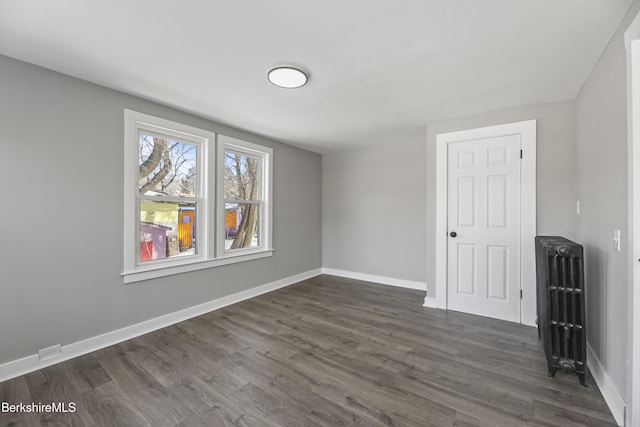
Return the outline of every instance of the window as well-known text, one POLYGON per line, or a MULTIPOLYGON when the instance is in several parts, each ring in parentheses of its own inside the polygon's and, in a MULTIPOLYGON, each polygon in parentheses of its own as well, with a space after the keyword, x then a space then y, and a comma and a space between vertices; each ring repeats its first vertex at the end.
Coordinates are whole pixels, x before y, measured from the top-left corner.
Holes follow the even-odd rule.
POLYGON ((267 199, 270 190, 268 187, 271 152, 262 147, 239 140, 219 135, 219 154, 223 159, 223 171, 221 192, 224 199, 224 214, 220 212, 223 221, 220 221, 219 233, 224 235, 224 248, 221 248, 225 254, 240 253, 244 250, 270 246, 269 237, 265 230, 271 229, 268 223, 270 216, 267 199))
POLYGON ((200 216, 203 203, 200 180, 203 171, 198 165, 202 150, 202 141, 190 140, 172 135, 158 133, 152 134, 147 129, 138 128, 138 186, 137 203, 140 215, 136 235, 139 239, 137 259, 139 263, 185 256, 196 256, 201 252, 197 249, 201 239, 192 219, 200 216))
POLYGON ((124 275, 125 283, 258 258, 271 255, 271 207, 270 198, 272 150, 265 147, 125 109, 125 214, 124 275))

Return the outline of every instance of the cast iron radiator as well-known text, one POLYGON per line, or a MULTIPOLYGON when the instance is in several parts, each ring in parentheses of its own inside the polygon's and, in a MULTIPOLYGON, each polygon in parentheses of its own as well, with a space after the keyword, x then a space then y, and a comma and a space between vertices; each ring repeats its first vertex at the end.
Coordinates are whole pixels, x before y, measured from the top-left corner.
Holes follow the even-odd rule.
POLYGON ((535 236, 536 254, 538 337, 542 339, 548 366, 549 376, 553 379, 558 369, 576 372, 581 385, 585 386, 586 356, 585 307, 583 260, 583 246, 560 236, 535 236))

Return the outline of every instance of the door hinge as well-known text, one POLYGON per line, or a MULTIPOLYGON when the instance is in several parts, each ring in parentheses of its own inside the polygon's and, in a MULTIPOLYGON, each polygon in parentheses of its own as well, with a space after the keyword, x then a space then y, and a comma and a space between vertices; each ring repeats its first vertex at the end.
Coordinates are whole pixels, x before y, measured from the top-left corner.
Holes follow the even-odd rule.
POLYGON ((523 151, 521 148, 520 153, 520 157, 522 160, 523 156, 523 151))
POLYGON ((524 298, 523 297, 523 292, 524 291, 520 290, 520 299, 524 298))

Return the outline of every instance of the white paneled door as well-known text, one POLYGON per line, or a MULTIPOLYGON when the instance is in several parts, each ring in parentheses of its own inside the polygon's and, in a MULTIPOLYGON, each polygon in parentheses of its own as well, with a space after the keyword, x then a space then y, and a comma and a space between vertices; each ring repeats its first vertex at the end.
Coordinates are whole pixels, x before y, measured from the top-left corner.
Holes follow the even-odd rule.
POLYGON ((448 143, 447 211, 448 255, 447 289, 448 309, 516 322, 521 321, 520 308, 521 286, 520 273, 521 263, 520 246, 521 212, 521 135, 516 134, 448 143))

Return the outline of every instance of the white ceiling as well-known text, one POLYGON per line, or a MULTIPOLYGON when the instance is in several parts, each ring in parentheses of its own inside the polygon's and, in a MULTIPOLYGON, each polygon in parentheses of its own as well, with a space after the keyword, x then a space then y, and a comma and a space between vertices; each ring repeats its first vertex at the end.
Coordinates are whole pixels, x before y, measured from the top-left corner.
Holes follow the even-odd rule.
POLYGON ((425 140, 427 122, 527 104, 574 99, 633 0, 326 0, 315 2, 296 0, 0 0, 0 53, 118 90, 130 93, 298 146, 323 153, 374 145, 425 140), (311 74, 307 86, 294 90, 280 89, 267 82, 266 71, 281 64, 295 64, 311 74))

